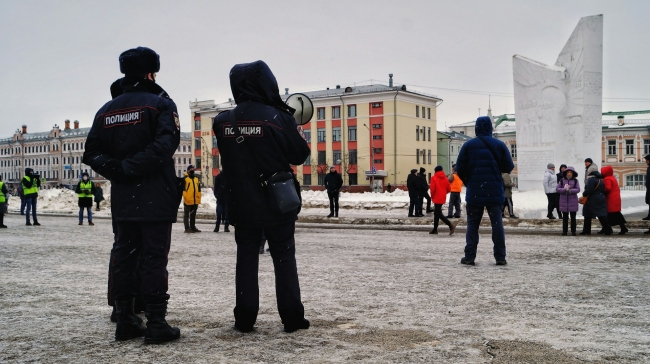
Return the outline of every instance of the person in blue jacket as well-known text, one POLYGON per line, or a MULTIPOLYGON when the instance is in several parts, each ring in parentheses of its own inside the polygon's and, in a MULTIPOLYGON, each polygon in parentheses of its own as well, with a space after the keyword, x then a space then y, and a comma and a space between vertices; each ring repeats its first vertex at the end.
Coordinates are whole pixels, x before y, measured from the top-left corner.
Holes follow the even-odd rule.
POLYGON ((474 265, 479 239, 479 226, 485 209, 487 209, 491 222, 492 229, 493 253, 497 265, 507 265, 506 257, 505 234, 502 219, 502 208, 505 200, 502 173, 509 173, 515 168, 510 153, 505 144, 492 136, 492 121, 490 117, 482 116, 476 120, 475 129, 476 137, 464 143, 459 153, 456 171, 466 187, 467 225, 465 255, 461 260, 461 264, 474 265))

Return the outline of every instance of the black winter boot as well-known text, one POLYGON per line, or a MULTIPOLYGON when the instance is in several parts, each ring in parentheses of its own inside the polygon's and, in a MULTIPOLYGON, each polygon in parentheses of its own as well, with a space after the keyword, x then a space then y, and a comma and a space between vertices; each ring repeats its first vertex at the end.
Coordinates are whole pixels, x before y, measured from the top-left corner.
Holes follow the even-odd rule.
POLYGON ((307 329, 310 327, 310 323, 307 319, 303 318, 302 319, 295 322, 288 323, 284 325, 284 331, 288 333, 291 333, 301 329, 307 329))
MULTIPOLYGON (((114 323, 117 323, 117 313, 115 307, 114 305, 110 317, 110 321, 114 323)), ((144 323, 143 322, 143 319, 138 316, 136 315, 138 314, 134 314, 133 318, 140 324, 144 323)))
POLYGON ((146 328, 138 323, 139 322, 133 318, 138 316, 136 316, 133 311, 133 300, 119 301, 114 301, 114 307, 116 312, 117 322, 115 334, 115 340, 127 340, 135 338, 142 337, 145 333, 146 328))
POLYGON ((176 327, 171 327, 165 320, 167 305, 166 301, 165 303, 155 304, 147 304, 146 306, 145 315, 147 319, 147 324, 145 336, 145 343, 153 344, 157 344, 178 339, 180 336, 180 329, 176 327))

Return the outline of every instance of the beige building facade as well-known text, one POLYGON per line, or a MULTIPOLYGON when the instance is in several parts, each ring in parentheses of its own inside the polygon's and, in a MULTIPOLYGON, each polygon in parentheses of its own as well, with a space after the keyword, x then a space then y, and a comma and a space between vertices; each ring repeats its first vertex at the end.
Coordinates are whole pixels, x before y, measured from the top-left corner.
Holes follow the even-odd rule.
MULTIPOLYGON (((294 170, 302 185, 317 189, 321 188, 324 178, 332 165, 342 174, 344 183, 350 191, 382 190, 389 183, 393 186, 405 186, 410 169, 423 167, 431 174, 437 163, 436 108, 443 100, 434 96, 409 90, 404 86, 368 85, 303 92, 314 102, 314 114, 312 120, 303 126, 312 152, 303 165, 295 166, 294 170)), ((192 154, 196 163, 201 165, 204 185, 212 185, 211 177, 217 175, 220 166, 218 147, 211 129, 213 119, 220 112, 232 109, 236 106, 232 100, 222 104, 216 104, 211 100, 190 102, 193 119, 192 132, 194 140, 192 154)), ((290 94, 286 88, 283 100, 290 94)))

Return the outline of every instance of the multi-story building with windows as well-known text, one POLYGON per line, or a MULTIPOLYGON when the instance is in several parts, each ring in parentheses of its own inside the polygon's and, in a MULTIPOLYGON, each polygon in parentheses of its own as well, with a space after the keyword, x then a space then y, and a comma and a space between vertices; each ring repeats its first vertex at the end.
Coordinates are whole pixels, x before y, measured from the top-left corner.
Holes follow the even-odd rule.
MULTIPOLYGON (((350 190, 381 190, 388 182, 395 186, 405 185, 410 169, 424 167, 431 173, 437 163, 436 108, 442 100, 437 97, 409 90, 404 86, 393 87, 391 81, 389 85, 356 86, 304 92, 314 102, 314 114, 312 120, 303 127, 312 152, 303 165, 295 167, 295 171, 303 186, 322 186, 324 178, 332 165, 342 174, 345 186, 350 186, 350 190)), ((211 130, 212 120, 218 113, 236 107, 232 100, 223 104, 215 104, 212 100, 189 103, 194 119, 193 132, 195 140, 192 156, 202 164, 212 163, 205 168, 206 176, 218 175, 219 155, 211 130)), ((282 99, 289 96, 287 88, 282 99)))
MULTIPOLYGON (((625 116, 650 114, 650 111, 609 112, 603 113, 602 128, 602 145, 600 162, 597 161, 597 156, 591 157, 599 166, 608 165, 612 166, 620 186, 627 189, 645 189, 645 175, 646 168, 644 156, 650 153, 650 119, 626 119, 625 116)), ((517 182, 517 160, 516 127, 514 114, 494 116, 495 131, 494 136, 503 141, 510 150, 515 166, 512 173, 513 181, 517 182)), ((450 129, 462 133, 468 133, 473 122, 469 122, 450 127, 450 129)), ((584 171, 583 166, 574 166, 578 172, 584 171)))
MULTIPOLYGON (((16 131, 12 137, 0 139, 0 173, 7 184, 14 187, 24 175, 25 168, 31 168, 45 179, 44 188, 49 188, 60 185, 75 185, 83 172, 88 172, 92 179, 99 182, 106 181, 103 177, 98 175, 82 162, 86 139, 91 127, 79 128, 79 121, 74 121, 72 129, 70 125, 70 120, 65 120, 63 130, 57 124, 48 132, 29 133, 26 124, 16 131)), ((184 172, 189 162, 191 153, 190 148, 190 133, 181 133, 181 143, 175 157, 178 170, 184 172), (181 164, 184 159, 187 164, 181 164)))

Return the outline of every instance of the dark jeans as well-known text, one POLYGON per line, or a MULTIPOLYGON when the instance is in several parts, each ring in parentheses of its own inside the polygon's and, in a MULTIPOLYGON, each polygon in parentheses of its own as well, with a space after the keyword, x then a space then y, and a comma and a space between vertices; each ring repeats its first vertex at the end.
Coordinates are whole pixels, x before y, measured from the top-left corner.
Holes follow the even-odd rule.
POLYGON ((330 213, 338 215, 339 209, 339 192, 331 192, 327 192, 329 199, 329 201, 330 213))
POLYGON ((279 314, 284 325, 301 322, 304 317, 304 307, 301 301, 300 290, 295 254, 295 221, 286 224, 262 228, 236 227, 235 232, 235 238, 237 245, 236 285, 236 305, 234 312, 236 322, 246 326, 255 324, 259 308, 258 266, 259 262, 259 251, 262 237, 266 236, 274 266, 275 274, 276 296, 279 314))
MULTIPOLYGON (((25 198, 24 197, 20 197, 21 202, 20 213, 22 215, 24 215, 25 211, 26 203, 27 202, 25 198)), ((649 214, 650 216, 650 213, 649 214)))
POLYGON ((412 197, 414 196, 410 196, 409 212, 409 216, 418 215, 422 214, 422 209, 421 211, 422 203, 419 202, 419 198, 418 196, 412 197))
POLYGON ((228 221, 226 210, 226 205, 224 204, 217 204, 216 213, 216 228, 219 229, 222 221, 223 221, 225 227, 227 228, 229 224, 228 221))
POLYGON ((479 238, 479 227, 485 209, 487 209, 492 228, 493 254, 496 261, 505 260, 506 255, 505 236, 502 219, 502 205, 486 206, 480 206, 467 204, 467 229, 466 238, 465 257, 471 260, 475 260, 479 238))
POLYGON ((100 209, 100 202, 102 201, 96 201, 96 208, 98 212, 100 209))
POLYGON ((88 222, 92 221, 92 208, 90 207, 80 207, 79 210, 79 221, 80 223, 83 222, 84 210, 85 209, 87 210, 88 222))
POLYGON ((513 201, 511 197, 506 197, 504 203, 503 209, 504 215, 507 208, 510 217, 514 216, 513 207, 513 201))
POLYGON ((128 300, 134 297, 134 293, 139 288, 135 285, 140 284, 139 290, 147 303, 153 304, 164 303, 169 299, 168 291, 168 276, 167 267, 171 238, 172 223, 116 222, 116 228, 117 232, 111 253, 111 259, 109 271, 109 300, 128 300), (134 279, 137 270, 139 280, 134 279))
POLYGON ((460 218, 461 214, 461 199, 460 192, 451 192, 450 194, 450 198, 447 217, 448 216, 453 216, 457 218, 460 218), (454 212, 454 208, 455 210, 455 215, 454 212))
POLYGON ((26 222, 30 222, 30 211, 32 215, 34 222, 37 222, 37 196, 35 195, 29 195, 24 197, 24 199, 26 203, 26 222))
POLYGON ((184 218, 183 218, 185 230, 196 229, 195 223, 197 210, 198 209, 198 205, 188 205, 184 204, 184 218))
POLYGON ((557 193, 547 193, 548 206, 547 207, 548 210, 547 217, 549 217, 553 216, 553 210, 557 210, 558 214, 558 218, 562 216, 560 211, 559 210, 559 194, 557 193))
POLYGON ((434 230, 437 230, 439 224, 439 220, 442 220, 444 224, 448 225, 446 226, 451 226, 450 222, 443 213, 442 210, 442 204, 434 204, 434 230))
POLYGON ((571 223, 571 232, 574 233, 576 232, 576 212, 563 212, 562 219, 563 217, 563 234, 567 234, 568 232, 569 215, 570 215, 571 223))
POLYGON ((426 210, 427 212, 431 211, 431 206, 432 202, 431 198, 428 193, 424 193, 421 197, 420 195, 420 210, 422 211, 424 210, 423 205, 423 199, 426 199, 427 201, 427 205, 426 210))

